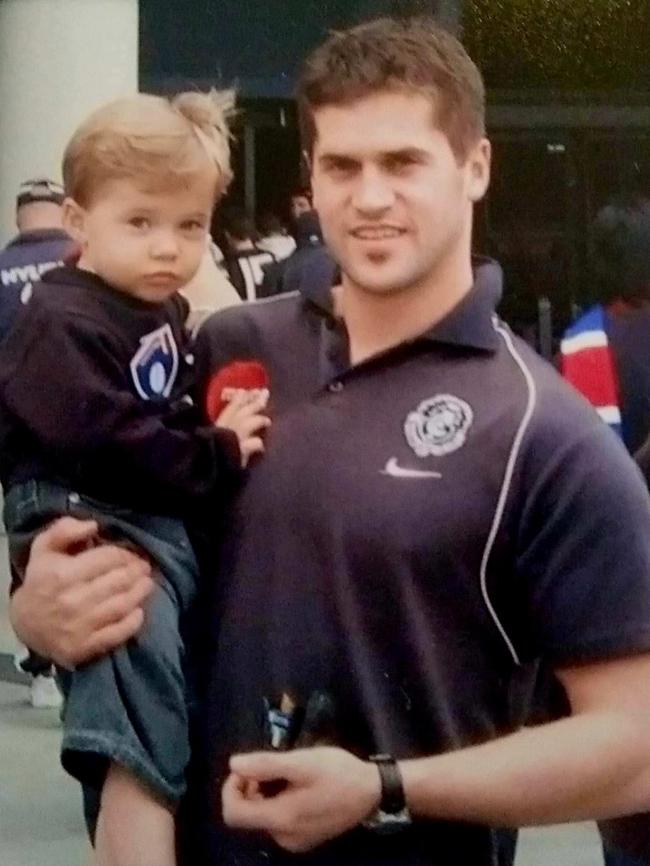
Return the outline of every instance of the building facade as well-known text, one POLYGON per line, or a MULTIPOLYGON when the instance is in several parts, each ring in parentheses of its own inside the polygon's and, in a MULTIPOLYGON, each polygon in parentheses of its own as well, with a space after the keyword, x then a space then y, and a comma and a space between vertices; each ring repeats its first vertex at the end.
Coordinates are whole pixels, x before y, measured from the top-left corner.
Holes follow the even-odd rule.
POLYGON ((627 191, 650 192, 650 4, 647 0, 441 0, 185 0, 0 0, 0 97, 3 125, 0 153, 0 242, 12 232, 15 190, 22 179, 39 174, 57 175, 63 144, 80 118, 101 101, 136 89, 172 93, 181 89, 236 84, 242 105, 235 151, 236 180, 230 195, 253 212, 285 213, 289 192, 301 183, 300 150, 293 93, 300 61, 328 30, 382 14, 434 13, 445 25, 459 33, 483 72, 488 90, 488 126, 495 150, 491 190, 477 213, 475 242, 478 251, 492 253, 504 263, 507 281, 504 312, 522 330, 537 321, 539 307, 551 300, 557 330, 589 293, 588 266, 589 225, 600 205, 627 191))
POLYGON ((647 0, 428 0, 285 0, 263 4, 235 2, 189 3, 181 13, 173 0, 141 0, 141 84, 146 88, 171 91, 188 84, 236 83, 245 107, 236 155, 237 181, 232 194, 251 211, 283 211, 290 188, 300 182, 300 150, 292 92, 300 60, 326 31, 380 14, 434 13, 449 27, 459 33, 484 74, 488 90, 488 125, 494 148, 494 173, 490 193, 476 216, 476 249, 496 255, 504 264, 508 285, 503 309, 520 330, 535 324, 550 298, 557 330, 588 295, 588 227, 598 208, 613 197, 631 190, 650 192, 650 10, 647 0))

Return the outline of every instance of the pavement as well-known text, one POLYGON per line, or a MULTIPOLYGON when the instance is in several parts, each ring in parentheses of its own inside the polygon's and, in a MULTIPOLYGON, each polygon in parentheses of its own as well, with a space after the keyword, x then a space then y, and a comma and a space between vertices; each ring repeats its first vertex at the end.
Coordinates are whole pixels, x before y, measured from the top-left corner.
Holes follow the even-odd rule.
MULTIPOLYGON (((6 538, 0 534, 0 865, 10 866, 85 866, 89 861, 89 851, 83 828, 80 793, 77 785, 61 769, 58 758, 60 731, 57 710, 34 710, 28 703, 29 693, 27 685, 16 672, 10 659, 17 645, 7 618, 7 591, 9 580, 6 564, 6 538)), ((522 831, 515 866, 603 866, 598 837, 591 823, 522 831)))

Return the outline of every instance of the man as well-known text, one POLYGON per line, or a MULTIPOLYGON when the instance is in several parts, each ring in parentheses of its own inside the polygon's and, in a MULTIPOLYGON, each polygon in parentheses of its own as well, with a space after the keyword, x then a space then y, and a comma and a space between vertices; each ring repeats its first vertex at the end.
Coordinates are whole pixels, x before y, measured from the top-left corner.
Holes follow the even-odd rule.
POLYGON ((62 227, 62 217, 63 187, 45 177, 26 181, 21 186, 17 197, 16 218, 18 234, 0 253, 0 341, 4 338, 12 324, 25 293, 30 291, 31 284, 39 280, 43 273, 62 264, 65 257, 73 251, 72 240, 62 227))
POLYGON ((291 195, 290 202, 290 209, 292 218, 295 224, 302 214, 312 210, 312 198, 310 190, 303 188, 299 188, 291 195))
MULTIPOLYGON (((239 358, 256 358, 268 366, 275 415, 264 458, 252 469, 232 513, 216 579, 210 581, 216 598, 205 656, 210 671, 202 711, 193 794, 183 820, 194 845, 183 863, 249 866, 290 863, 305 866, 495 866, 499 828, 624 813, 650 804, 650 581, 650 511, 644 485, 617 440, 540 359, 514 338, 492 313, 500 290, 496 266, 470 261, 472 208, 488 185, 490 149, 484 135, 484 95, 479 73, 456 41, 428 21, 396 22, 381 20, 333 35, 310 57, 303 75, 299 101, 317 208, 327 243, 343 272, 340 292, 278 299, 225 312, 202 331, 212 370, 239 358), (531 730, 518 730, 524 708, 517 697, 526 664, 542 656, 555 668, 573 704, 571 718, 531 730)), ((114 547, 68 556, 65 546, 93 529, 66 522, 37 539, 27 580, 14 597, 13 619, 25 638, 72 664, 136 632, 148 579, 114 547), (120 589, 111 607, 110 587, 120 589)))
POLYGON ((336 272, 336 264, 323 243, 322 233, 317 213, 311 210, 301 214, 296 221, 296 249, 289 257, 265 266, 263 282, 258 290, 258 298, 267 297, 287 292, 298 291, 304 285, 309 285, 313 292, 320 288, 327 290, 334 284, 336 272))
POLYGON ((650 431, 650 348, 647 337, 650 327, 650 201, 642 197, 629 197, 603 207, 597 215, 592 230, 592 259, 593 295, 599 302, 587 309, 567 331, 561 343, 562 374, 592 403, 600 415, 622 439, 631 453, 636 452, 646 440, 650 431))
POLYGON ((287 227, 283 223, 278 216, 271 212, 267 212, 262 214, 258 221, 259 232, 261 236, 257 243, 258 247, 269 252, 275 257, 277 261, 281 261, 287 258, 293 253, 296 248, 296 241, 288 231, 287 227))
POLYGON ((230 280, 240 296, 243 300, 252 301, 256 299, 258 289, 264 278, 263 267, 275 262, 275 258, 270 252, 260 249, 256 244, 257 232, 253 220, 243 211, 237 208, 231 208, 224 213, 222 220, 223 230, 228 246, 225 258, 230 280))
MULTIPOLYGON (((650 330, 650 200, 640 196, 627 196, 604 207, 597 213, 592 230, 591 265, 594 297, 599 302, 586 310, 567 331, 561 343, 562 375, 591 402, 602 419, 619 435, 630 452, 635 453, 648 483, 650 479, 650 345, 648 341, 650 330)), ((606 866, 637 866, 650 863, 650 815, 641 815, 600 824, 606 866)))
MULTIPOLYGON (((21 184, 16 202, 16 225, 19 233, 0 252, 0 343, 4 340, 11 328, 22 303, 28 299, 34 282, 38 281, 45 272, 62 264, 65 257, 73 251, 73 242, 62 226, 62 215, 63 189, 61 185, 45 177, 25 181, 21 184)), ((27 653, 16 656, 19 667, 31 676, 30 689, 30 701, 35 708, 49 708, 61 706, 61 698, 54 679, 50 662, 33 654, 27 653)))

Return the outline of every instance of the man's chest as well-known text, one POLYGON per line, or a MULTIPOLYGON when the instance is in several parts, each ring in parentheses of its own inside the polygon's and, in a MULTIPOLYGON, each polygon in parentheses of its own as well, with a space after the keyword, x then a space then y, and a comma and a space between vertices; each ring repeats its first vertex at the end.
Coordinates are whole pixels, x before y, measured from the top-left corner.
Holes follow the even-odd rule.
POLYGON ((242 508, 274 515, 280 533, 293 526, 293 531, 319 537, 322 545, 341 543, 370 555, 382 548, 387 558, 407 557, 429 561, 478 558, 495 519, 517 433, 526 405, 526 391, 514 377, 498 376, 498 363, 484 357, 474 357, 463 362, 415 358, 380 369, 346 373, 321 386, 314 383, 312 392, 279 413, 268 433, 266 455, 253 470, 242 495, 242 508))

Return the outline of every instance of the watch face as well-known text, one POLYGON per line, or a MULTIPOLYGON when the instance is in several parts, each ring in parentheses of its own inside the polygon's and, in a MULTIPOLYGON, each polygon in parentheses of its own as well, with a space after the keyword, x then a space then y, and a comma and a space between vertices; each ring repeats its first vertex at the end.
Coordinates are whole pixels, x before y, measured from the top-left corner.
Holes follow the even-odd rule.
POLYGON ((409 811, 406 807, 395 813, 386 812, 379 809, 362 824, 367 829, 378 834, 390 834, 402 831, 412 824, 412 819, 409 811))

